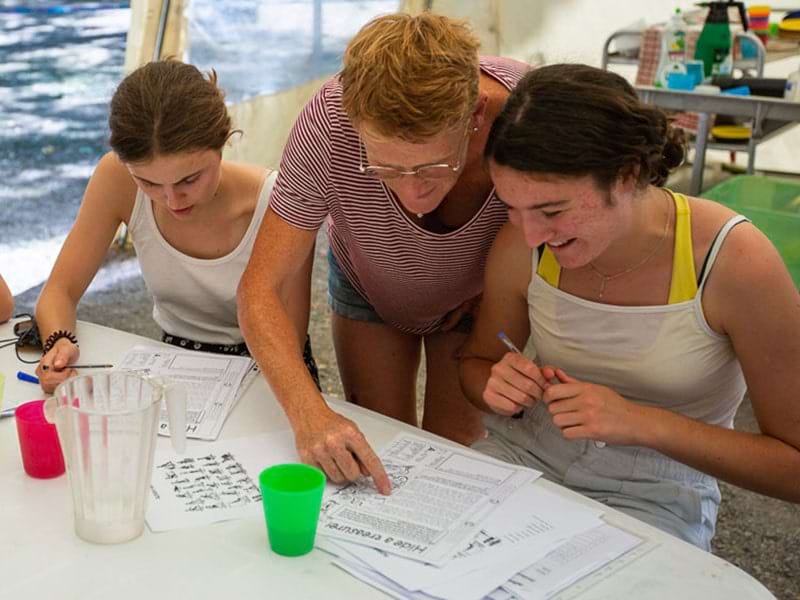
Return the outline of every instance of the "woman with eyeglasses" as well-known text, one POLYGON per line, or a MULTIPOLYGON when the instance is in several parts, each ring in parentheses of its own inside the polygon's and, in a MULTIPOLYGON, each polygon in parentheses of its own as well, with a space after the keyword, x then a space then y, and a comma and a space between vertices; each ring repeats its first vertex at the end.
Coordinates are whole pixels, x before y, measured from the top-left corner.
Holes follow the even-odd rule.
POLYGON ((422 428, 466 444, 484 435, 479 412, 468 404, 458 384, 457 357, 480 301, 483 265, 492 239, 507 217, 483 165, 482 152, 491 122, 527 66, 511 60, 478 56, 478 40, 464 23, 429 13, 418 15, 395 14, 377 18, 363 27, 346 48, 343 71, 326 83, 301 112, 287 143, 269 208, 239 291, 241 321, 246 339, 290 420, 301 459, 324 469, 333 482, 352 480, 364 473, 372 476, 381 492, 388 493, 389 484, 382 466, 355 424, 329 409, 303 370, 279 291, 286 280, 312 251, 318 228, 328 219, 329 302, 333 313, 333 336, 344 390, 348 401, 417 425, 416 383, 423 347, 427 369, 422 428))
MULTIPOLYGON (((146 63, 122 80, 111 100, 109 122, 111 151, 102 158, 89 182, 79 213, 37 302, 36 316, 45 352, 36 371, 45 392, 76 372, 69 367, 79 359, 79 341, 75 335, 76 305, 97 272, 121 222, 127 224, 147 288, 153 296, 153 318, 163 331, 163 341, 186 349, 231 354, 248 354, 237 319, 236 290, 266 209, 275 174, 261 167, 236 164, 222 160, 222 149, 234 131, 214 72, 206 77, 196 67, 173 60, 146 63)), ((317 375, 306 333, 311 256, 298 264, 282 290, 291 309, 288 318, 311 378, 317 375)))
POLYGON ((0 323, 8 321, 13 314, 15 304, 14 299, 2 275, 0 275, 0 323))
POLYGON ((584 65, 549 65, 525 75, 492 127, 486 149, 491 176, 509 211, 509 223, 499 232, 488 259, 483 307, 461 362, 462 386, 476 406, 495 413, 486 420, 488 436, 473 446, 495 457, 541 470, 545 477, 709 550, 721 497, 716 479, 793 502, 800 502, 800 297, 775 247, 748 220, 715 202, 674 193, 662 186, 670 170, 682 162, 685 150, 681 135, 659 109, 641 103, 635 90, 619 75, 584 65), (734 417, 746 391, 761 430, 757 433, 734 431, 734 417), (497 340, 500 329, 526 354, 510 352, 497 340), (509 419, 524 409, 521 420, 509 419))

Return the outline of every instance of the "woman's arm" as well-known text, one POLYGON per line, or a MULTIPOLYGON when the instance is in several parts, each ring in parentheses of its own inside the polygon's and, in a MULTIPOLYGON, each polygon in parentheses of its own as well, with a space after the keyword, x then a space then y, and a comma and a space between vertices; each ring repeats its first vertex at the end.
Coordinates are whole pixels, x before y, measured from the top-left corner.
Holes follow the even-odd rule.
POLYGON ((538 368, 530 359, 521 354, 509 352, 496 336, 501 330, 520 348, 524 348, 530 333, 528 317, 527 288, 531 275, 531 251, 517 228, 508 223, 498 233, 487 260, 483 298, 477 321, 463 352, 460 364, 460 377, 462 389, 467 398, 478 408, 508 416, 533 405, 539 399, 547 385, 538 368))
POLYGON ((302 344, 308 319, 308 286, 302 298, 295 297, 301 304, 300 309, 286 305, 297 272, 308 268, 316 238, 316 231, 303 230, 287 223, 269 208, 265 216, 249 262, 240 282, 237 296, 240 326, 248 346, 284 410, 295 434, 295 443, 302 461, 322 468, 333 481, 356 480, 365 470, 382 493, 389 493, 390 484, 382 465, 355 424, 328 407, 309 375, 302 358, 302 344))
POLYGON ((2 275, 0 275, 0 323, 8 321, 13 314, 14 308, 14 299, 2 275))
MULTIPOLYGON (((43 342, 52 333, 59 330, 74 331, 77 305, 84 292, 100 267, 120 223, 129 220, 136 194, 136 186, 125 168, 113 153, 108 153, 100 161, 87 186, 77 218, 62 247, 52 271, 41 293, 36 306, 36 317, 43 342)), ((66 367, 76 361, 79 355, 77 347, 65 338, 61 338, 40 362, 36 370, 44 390, 50 393, 59 382, 74 373, 66 367)))
POLYGON ((744 373, 752 406, 761 430, 759 434, 731 431, 694 422, 686 423, 677 430, 683 433, 677 438, 670 434, 668 422, 661 422, 653 432, 652 446, 679 460, 731 483, 765 494, 800 503, 800 296, 774 246, 758 229, 743 223, 732 230, 724 244, 707 282, 703 302, 708 321, 722 329, 730 337, 744 373))

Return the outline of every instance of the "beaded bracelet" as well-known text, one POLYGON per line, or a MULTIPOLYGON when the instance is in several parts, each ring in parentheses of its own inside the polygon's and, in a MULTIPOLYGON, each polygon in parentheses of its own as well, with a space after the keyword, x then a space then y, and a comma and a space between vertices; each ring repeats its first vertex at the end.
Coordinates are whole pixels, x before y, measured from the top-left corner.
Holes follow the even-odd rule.
POLYGON ((49 335, 43 346, 43 353, 46 354, 52 349, 57 340, 63 338, 67 339, 77 346, 78 342, 77 338, 71 331, 65 330, 57 330, 49 335))

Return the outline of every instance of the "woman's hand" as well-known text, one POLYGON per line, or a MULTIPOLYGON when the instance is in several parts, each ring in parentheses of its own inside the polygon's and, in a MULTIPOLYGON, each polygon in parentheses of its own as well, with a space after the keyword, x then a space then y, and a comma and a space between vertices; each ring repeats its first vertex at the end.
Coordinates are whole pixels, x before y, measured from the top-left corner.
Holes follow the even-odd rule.
POLYGON ((506 416, 516 415, 525 409, 533 406, 537 401, 542 399, 543 395, 549 384, 536 364, 523 354, 514 352, 507 352, 501 360, 493 365, 483 393, 483 400, 494 412, 506 416))
POLYGON ((371 477, 378 491, 385 496, 391 493, 391 483, 381 461, 371 448, 366 439, 354 422, 331 410, 326 409, 315 414, 308 414, 302 423, 295 427, 295 442, 300 458, 304 463, 321 468, 330 480, 337 484, 354 481, 363 475, 371 477))
POLYGON ((546 404, 556 426, 560 428, 565 439, 589 439, 599 442, 620 445, 642 445, 640 437, 636 434, 646 429, 646 407, 642 407, 626 399, 610 388, 596 384, 581 382, 569 376, 562 370, 549 366, 544 366, 541 373, 548 381, 553 380, 559 382, 550 384, 544 392, 542 398, 546 404))
POLYGON ((56 386, 67 378, 77 375, 77 371, 68 367, 72 364, 76 363, 79 357, 79 347, 66 338, 59 338, 49 352, 43 356, 36 368, 36 374, 40 381, 40 385, 45 392, 49 394, 53 392, 56 386))

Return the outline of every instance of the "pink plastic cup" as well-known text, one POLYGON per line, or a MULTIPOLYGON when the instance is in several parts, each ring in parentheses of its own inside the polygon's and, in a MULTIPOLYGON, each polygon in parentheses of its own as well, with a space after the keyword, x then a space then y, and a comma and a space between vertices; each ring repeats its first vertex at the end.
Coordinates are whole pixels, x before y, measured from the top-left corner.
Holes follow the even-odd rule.
POLYGON ((61 447, 55 426, 45 420, 43 408, 44 400, 34 400, 18 406, 15 411, 15 416, 22 460, 25 472, 31 477, 43 479, 57 477, 65 472, 65 465, 61 447))

